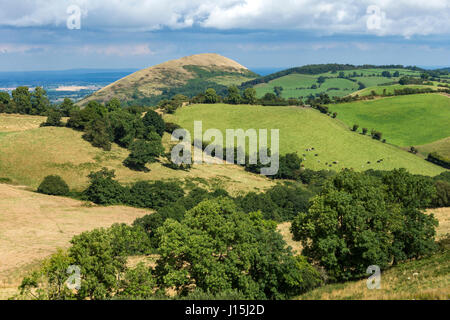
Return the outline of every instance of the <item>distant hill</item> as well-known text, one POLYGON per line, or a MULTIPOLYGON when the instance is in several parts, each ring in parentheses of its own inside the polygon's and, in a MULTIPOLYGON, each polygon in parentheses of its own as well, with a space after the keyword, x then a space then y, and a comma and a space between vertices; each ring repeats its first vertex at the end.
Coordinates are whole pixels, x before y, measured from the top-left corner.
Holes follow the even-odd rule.
POLYGON ((271 81, 288 75, 295 74, 316 75, 328 73, 328 72, 335 73, 342 71, 353 71, 367 69, 404 69, 416 71, 423 71, 423 69, 416 67, 405 67, 402 65, 384 65, 380 66, 374 65, 364 65, 338 64, 315 64, 313 65, 306 65, 304 66, 291 68, 273 73, 253 80, 250 80, 242 84, 242 87, 250 87, 259 84, 263 83, 267 83, 271 81))
POLYGON ((105 102, 114 97, 118 98, 124 103, 129 105, 136 104, 155 104, 163 99, 169 99, 177 94, 182 94, 191 97, 211 87, 220 93, 224 94, 228 86, 233 84, 239 85, 243 82, 256 78, 258 75, 236 62, 220 55, 211 53, 207 54, 200 54, 169 61, 134 73, 109 85, 90 96, 80 102, 83 105, 92 100, 105 102))

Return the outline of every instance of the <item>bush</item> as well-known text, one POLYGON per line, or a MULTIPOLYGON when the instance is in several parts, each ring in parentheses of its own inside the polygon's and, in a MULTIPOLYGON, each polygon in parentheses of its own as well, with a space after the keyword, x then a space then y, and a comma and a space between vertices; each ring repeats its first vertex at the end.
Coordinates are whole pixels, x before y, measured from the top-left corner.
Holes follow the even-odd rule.
POLYGON ((360 125, 354 124, 352 128, 352 131, 356 132, 358 130, 359 126, 360 125))
POLYGON ((177 183, 173 182, 169 182, 157 181, 152 183, 144 181, 141 181, 136 183, 131 187, 130 192, 130 199, 128 203, 134 206, 145 208, 160 208, 175 202, 184 196, 184 192, 182 188, 177 183))
POLYGON ((89 201, 102 205, 109 205, 122 204, 126 203, 129 199, 129 189, 120 185, 120 183, 112 179, 116 176, 115 175, 114 170, 109 170, 106 168, 104 168, 98 172, 91 172, 88 176, 90 180, 90 184, 88 188, 83 192, 83 198, 89 201))
POLYGON ((61 119, 62 117, 60 112, 52 109, 48 112, 48 116, 46 122, 43 123, 39 126, 43 127, 47 127, 50 126, 59 127, 63 126, 61 119))
POLYGON ((130 147, 131 151, 130 155, 124 160, 123 164, 127 167, 133 170, 140 171, 149 171, 146 167, 146 163, 154 163, 159 156, 163 153, 164 149, 162 145, 161 138, 157 134, 153 133, 152 141, 138 140, 132 143, 130 147))
POLYGON ((160 115, 154 111, 153 110, 149 110, 143 118, 142 120, 144 124, 145 127, 150 131, 155 131, 162 137, 164 133, 165 129, 165 125, 164 121, 160 115))
POLYGON ((362 130, 362 134, 365 135, 367 134, 368 130, 367 128, 363 128, 362 130))
POLYGON ((66 182, 59 176, 55 175, 51 175, 44 178, 43 182, 40 184, 37 190, 40 194, 41 193, 49 195, 62 196, 67 196, 69 193, 69 188, 66 182))

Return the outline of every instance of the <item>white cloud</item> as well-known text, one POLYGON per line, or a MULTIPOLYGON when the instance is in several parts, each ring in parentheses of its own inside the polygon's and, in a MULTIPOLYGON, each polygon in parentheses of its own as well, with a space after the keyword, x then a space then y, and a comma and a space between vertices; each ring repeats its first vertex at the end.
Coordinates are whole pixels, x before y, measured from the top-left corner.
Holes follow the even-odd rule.
POLYGON ((0 25, 20 27, 33 26, 65 26, 67 16, 66 9, 71 4, 78 4, 82 10, 82 28, 115 30, 113 29, 125 29, 133 31, 146 30, 155 30, 165 27, 176 29, 196 26, 226 30, 231 29, 277 29, 315 31, 323 33, 350 33, 388 35, 398 35, 409 37, 416 35, 450 34, 450 0, 300 0, 176 0, 59 0, 0 0, 0 25), (385 16, 376 29, 367 29, 368 15, 366 11, 369 5, 377 5, 385 16))

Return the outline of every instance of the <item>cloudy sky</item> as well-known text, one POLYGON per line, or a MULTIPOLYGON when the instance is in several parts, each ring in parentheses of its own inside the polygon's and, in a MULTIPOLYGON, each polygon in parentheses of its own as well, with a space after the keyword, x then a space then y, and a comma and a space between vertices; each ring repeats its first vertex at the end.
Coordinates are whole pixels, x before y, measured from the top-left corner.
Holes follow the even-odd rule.
POLYGON ((215 52, 236 60, 251 68, 298 66, 311 63, 396 64, 428 66, 450 66, 450 0, 215 0, 13 0, 0 0, 0 71, 33 70, 55 70, 81 68, 142 68, 182 56, 206 52, 215 52))

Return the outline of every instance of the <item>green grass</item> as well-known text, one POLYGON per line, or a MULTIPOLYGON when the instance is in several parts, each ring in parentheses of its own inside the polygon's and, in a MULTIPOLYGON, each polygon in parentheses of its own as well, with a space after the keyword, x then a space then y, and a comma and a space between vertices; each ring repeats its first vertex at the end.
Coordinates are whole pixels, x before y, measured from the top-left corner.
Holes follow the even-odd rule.
POLYGON ((317 80, 318 76, 298 74, 292 74, 273 80, 268 83, 255 86, 258 97, 262 97, 265 93, 274 93, 274 87, 279 86, 283 87, 282 97, 289 98, 307 97, 311 94, 315 95, 315 94, 324 92, 332 96, 337 96, 341 97, 350 94, 359 88, 358 84, 355 83, 346 79, 340 79, 336 78, 328 79, 319 87, 316 89, 310 89, 313 84, 319 86, 317 80), (331 88, 339 90, 328 90, 331 88))
POLYGON ((386 90, 386 94, 394 94, 394 91, 397 90, 406 89, 404 88, 421 89, 429 88, 435 90, 438 88, 436 86, 420 85, 405 85, 395 84, 397 85, 377 86, 368 87, 362 90, 353 93, 353 95, 357 94, 360 96, 368 96, 372 94, 372 91, 375 91, 376 95, 382 95, 384 91, 385 90, 386 90))
POLYGON ((331 118, 312 109, 292 107, 231 106, 233 105, 215 104, 217 105, 195 105, 179 109, 174 115, 167 115, 165 120, 177 123, 190 131, 192 136, 194 121, 203 120, 203 130, 210 128, 217 128, 223 132, 227 129, 250 129, 280 129, 280 152, 284 154, 290 152, 297 152, 301 157, 306 154, 304 163, 307 168, 340 170, 344 168, 353 168, 359 171, 370 169, 388 170, 403 167, 414 173, 434 176, 445 170, 403 150, 395 146, 383 143, 350 131, 342 122, 331 118), (314 152, 307 152, 306 148, 315 148, 314 152), (376 161, 380 159, 385 159, 380 164, 376 161), (339 164, 329 165, 335 160, 339 164))
MULTIPOLYGON (((274 86, 280 86, 284 88, 282 95, 285 98, 291 98, 306 97, 310 95, 315 95, 321 93, 326 93, 331 97, 335 96, 342 97, 356 92, 359 88, 358 82, 362 82, 366 87, 370 87, 370 91, 366 89, 362 91, 364 95, 369 95, 373 89, 382 92, 385 87, 377 87, 378 85, 398 81, 399 78, 389 78, 381 76, 382 72, 388 70, 392 75, 395 71, 399 71, 400 76, 411 75, 418 76, 421 74, 415 71, 400 69, 362 69, 358 70, 344 71, 345 76, 357 81, 356 83, 347 79, 338 78, 339 74, 330 72, 318 75, 292 74, 275 79, 267 83, 259 84, 254 87, 256 89, 258 97, 262 97, 265 93, 273 93, 274 86), (310 89, 313 84, 318 85, 317 80, 320 75, 329 78, 318 89, 310 89), (354 71, 359 76, 353 77, 354 71), (339 90, 328 90, 331 88, 339 90)), ((392 89, 392 93, 394 89, 389 87, 388 90, 392 89)))
POLYGON ((361 101, 344 104, 330 105, 330 109, 338 113, 338 119, 342 121, 350 127, 357 123, 361 128, 375 129, 383 133, 383 138, 386 138, 389 143, 404 147, 427 144, 450 136, 450 98, 436 94, 420 94, 418 95, 412 95, 391 97, 367 101, 361 101))
MULTIPOLYGON (((187 184, 192 182, 205 188, 217 186, 223 187, 233 194, 249 190, 261 191, 272 186, 273 181, 262 176, 244 171, 242 167, 235 165, 216 165, 212 167, 208 165, 194 165, 190 171, 174 170, 168 168, 159 163, 149 165, 150 172, 139 172, 130 170, 123 165, 123 160, 128 156, 129 151, 114 144, 111 151, 107 152, 93 146, 81 138, 83 133, 66 128, 45 127, 47 128, 35 128, 18 132, 11 132, 7 134, 0 134, 0 178, 8 178, 14 183, 30 187, 35 190, 46 175, 60 175, 68 184, 70 188, 79 191, 83 190, 89 184, 87 176, 91 171, 97 171, 104 167, 115 170, 118 181, 125 184, 143 180, 170 180, 177 179, 187 184)), ((30 119, 30 116, 23 115, 14 117, 18 124, 23 123, 30 119)), ((167 134, 163 140, 166 146, 170 140, 167 134)), ((6 115, 0 114, 0 123, 6 115)))
POLYGON ((367 279, 358 281, 335 284, 330 284, 309 292, 299 297, 299 299, 306 300, 382 300, 409 300, 413 299, 422 300, 434 300, 438 299, 447 300, 450 298, 450 257, 450 252, 447 248, 446 252, 436 254, 430 257, 401 264, 381 273, 381 289, 368 290, 366 283, 367 279))

